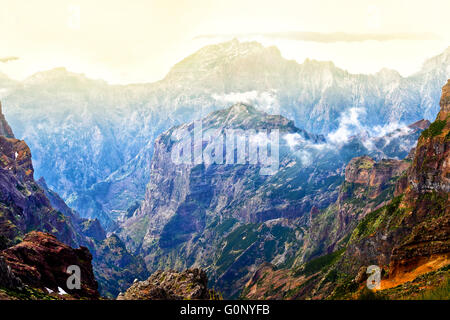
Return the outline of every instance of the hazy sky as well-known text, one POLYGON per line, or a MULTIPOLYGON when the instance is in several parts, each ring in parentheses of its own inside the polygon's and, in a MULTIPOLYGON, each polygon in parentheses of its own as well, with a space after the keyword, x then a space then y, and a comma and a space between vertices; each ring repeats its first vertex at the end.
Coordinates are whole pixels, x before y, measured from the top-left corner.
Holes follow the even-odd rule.
POLYGON ((440 53, 450 45, 450 0, 381 0, 377 1, 355 0, 321 0, 317 1, 281 0, 115 0, 0 0, 0 71, 15 79, 21 79, 35 72, 61 66, 73 71, 83 73, 94 78, 102 78, 112 83, 147 82, 161 79, 174 63, 208 43, 222 41, 238 34, 240 39, 257 39, 265 45, 278 45, 284 57, 302 62, 307 57, 322 60, 332 60, 338 66, 353 72, 372 73, 384 67, 395 68, 405 76, 417 71, 424 59, 440 53), (317 42, 314 35, 334 39, 336 31, 346 33, 345 37, 338 37, 336 42, 323 41, 317 42), (302 32, 300 37, 286 36, 286 32, 302 32), (385 40, 390 37, 407 39, 385 40), (207 38, 201 35, 214 35, 207 38))

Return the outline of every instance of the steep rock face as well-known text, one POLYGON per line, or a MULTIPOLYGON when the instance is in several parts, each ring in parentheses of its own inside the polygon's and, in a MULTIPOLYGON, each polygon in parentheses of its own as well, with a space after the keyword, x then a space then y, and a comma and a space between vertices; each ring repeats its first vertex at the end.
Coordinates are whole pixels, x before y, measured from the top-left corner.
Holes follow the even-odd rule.
MULTIPOLYGON (((242 163, 225 163, 226 154, 233 148, 233 155, 238 154, 236 145, 230 147, 224 142, 222 150, 213 152, 224 154, 223 163, 189 163, 175 164, 172 156, 179 143, 172 137, 183 137, 182 133, 195 134, 195 123, 189 123, 172 129, 159 137, 155 144, 155 153, 152 164, 152 177, 148 187, 147 196, 141 207, 123 224, 121 234, 128 246, 143 254, 151 271, 166 267, 181 269, 197 264, 201 266, 212 266, 209 271, 214 282, 223 277, 228 278, 238 267, 243 277, 248 277, 247 270, 263 256, 273 260, 278 254, 282 257, 279 261, 284 261, 295 252, 295 248, 284 246, 287 239, 295 238, 295 226, 287 226, 286 219, 300 219, 299 224, 305 224, 312 204, 323 206, 331 200, 336 190, 324 181, 337 181, 341 179, 337 162, 333 170, 303 166, 301 159, 297 158, 284 138, 288 136, 298 141, 298 150, 319 154, 314 145, 324 143, 323 137, 312 135, 295 127, 291 121, 279 116, 271 116, 247 105, 237 104, 225 110, 214 112, 202 120, 201 134, 215 130, 215 138, 225 138, 227 130, 240 130, 246 134, 255 133, 279 131, 279 161, 273 175, 261 174, 262 169, 266 168, 264 163, 250 163, 248 148, 244 150, 246 160, 242 163), (285 233, 278 243, 272 240, 272 246, 267 248, 264 256, 264 239, 273 237, 270 230, 278 228, 285 233), (242 245, 235 239, 224 240, 226 236, 248 238, 242 245), (304 191, 309 178, 309 189, 324 191, 308 194, 304 191), (266 221, 281 219, 267 226, 266 221), (317 176, 309 177, 316 170, 317 176), (286 185, 286 179, 292 181, 286 185)), ((202 146, 203 154, 215 145, 214 141, 204 141, 202 146)), ((230 284, 227 279, 221 285, 230 284)))
POLYGON ((295 265, 300 265, 325 254, 330 254, 346 245, 349 240, 349 234, 366 215, 388 203, 394 192, 398 180, 406 173, 411 161, 407 159, 403 160, 384 159, 377 162, 369 156, 363 156, 352 159, 345 168, 345 180, 340 187, 337 201, 321 212, 317 212, 312 218, 304 239, 303 249, 298 253, 295 265))
POLYGON ((75 231, 79 243, 87 247, 92 251, 95 251, 95 242, 104 240, 106 237, 106 233, 97 219, 86 219, 80 218, 77 212, 67 206, 63 199, 55 192, 48 187, 44 178, 42 177, 36 182, 42 189, 49 200, 52 207, 62 213, 70 219, 71 225, 75 231))
POLYGON ((147 280, 134 283, 125 293, 121 293, 118 297, 117 300, 205 300, 216 299, 217 297, 213 292, 209 290, 207 285, 208 279, 205 271, 198 269, 189 269, 182 272, 168 271, 158 271, 151 275, 147 280))
POLYGON ((56 292, 61 288, 75 297, 81 298, 82 297, 94 299, 98 298, 97 283, 94 276, 91 263, 92 257, 87 248, 81 247, 78 249, 74 249, 60 242, 52 235, 40 232, 32 232, 27 234, 21 243, 2 251, 0 254, 11 268, 12 272, 24 283, 32 287, 44 289, 48 288, 56 292), (67 288, 67 279, 71 275, 65 272, 70 265, 75 265, 79 267, 81 271, 81 289, 74 289, 72 290, 67 288))
POLYGON ((367 156, 353 158, 346 167, 345 174, 345 180, 347 188, 344 187, 341 191, 339 198, 341 202, 342 202, 349 198, 357 196, 351 188, 359 185, 363 186, 368 192, 367 197, 373 199, 380 195, 381 189, 385 188, 388 181, 394 177, 398 177, 410 167, 410 161, 404 160, 384 159, 378 162, 367 156), (346 191, 351 191, 350 193, 346 193, 346 191))
POLYGON ((421 193, 433 191, 446 193, 450 192, 450 137, 448 133, 450 126, 450 81, 443 88, 442 96, 440 102, 441 109, 435 121, 428 129, 423 132, 421 137, 418 142, 415 153, 414 163, 408 175, 409 179, 409 183, 414 191, 421 193))
POLYGON ((359 158, 355 158, 350 161, 346 168, 345 175, 345 181, 350 183, 369 184, 369 180, 371 170, 376 162, 371 158, 367 156, 364 156, 359 158))
POLYGON ((404 202, 399 205, 408 208, 412 208, 412 216, 405 219, 409 225, 413 223, 417 225, 399 247, 394 248, 392 256, 390 277, 394 278, 400 274, 413 270, 427 261, 440 257, 450 264, 450 201, 448 197, 450 192, 450 79, 442 90, 442 96, 440 102, 440 111, 436 119, 427 130, 422 133, 416 148, 413 163, 408 173, 408 186, 405 191, 404 202))

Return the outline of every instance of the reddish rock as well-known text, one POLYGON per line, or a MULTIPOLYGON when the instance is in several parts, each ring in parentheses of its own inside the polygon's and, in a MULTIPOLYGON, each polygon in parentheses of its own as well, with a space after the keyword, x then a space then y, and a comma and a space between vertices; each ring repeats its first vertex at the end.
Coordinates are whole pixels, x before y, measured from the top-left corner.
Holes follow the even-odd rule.
POLYGON ((26 235, 22 242, 1 252, 0 254, 11 268, 12 272, 26 284, 32 287, 44 289, 48 288, 58 293, 58 287, 76 298, 87 298, 94 299, 99 298, 99 294, 97 290, 98 285, 93 273, 91 262, 92 256, 87 248, 81 247, 78 249, 74 249, 60 242, 52 235, 45 233, 33 231, 26 235), (67 280, 70 275, 65 272, 70 265, 76 265, 80 267, 81 273, 81 289, 75 289, 71 290, 67 288, 67 280))
POLYGON ((345 182, 364 184, 368 184, 369 182, 370 172, 376 162, 371 157, 367 156, 358 157, 354 158, 350 161, 346 167, 345 172, 345 182))
MULTIPOLYGON (((352 159, 347 166, 345 172, 345 181, 352 183, 362 184, 368 187, 376 187, 375 189, 383 185, 393 177, 399 175, 409 167, 409 163, 402 160, 388 159, 384 159, 378 162, 367 156, 363 156, 361 157, 357 157, 352 159)), ((376 194, 371 197, 377 196, 376 194)))

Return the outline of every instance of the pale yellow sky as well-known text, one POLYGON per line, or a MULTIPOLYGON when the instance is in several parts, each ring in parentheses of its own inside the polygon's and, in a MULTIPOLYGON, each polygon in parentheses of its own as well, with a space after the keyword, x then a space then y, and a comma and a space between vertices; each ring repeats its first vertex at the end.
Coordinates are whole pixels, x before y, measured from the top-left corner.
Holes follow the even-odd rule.
POLYGON ((21 59, 0 64, 0 71, 19 80, 35 72, 61 66, 73 71, 83 73, 94 78, 102 78, 112 83, 149 82, 161 79, 174 63, 208 43, 224 40, 220 38, 193 40, 197 36, 207 34, 226 34, 267 33, 288 31, 366 33, 432 33, 440 38, 435 40, 409 40, 323 43, 256 37, 265 45, 278 45, 284 57, 302 62, 306 57, 322 60, 332 60, 338 66, 353 72, 373 73, 384 67, 394 68, 407 75, 417 71, 424 59, 440 53, 450 45, 450 18, 450 0, 407 1, 325 0, 314 1, 260 0, 95 0, 0 0, 0 58, 16 56, 21 59))

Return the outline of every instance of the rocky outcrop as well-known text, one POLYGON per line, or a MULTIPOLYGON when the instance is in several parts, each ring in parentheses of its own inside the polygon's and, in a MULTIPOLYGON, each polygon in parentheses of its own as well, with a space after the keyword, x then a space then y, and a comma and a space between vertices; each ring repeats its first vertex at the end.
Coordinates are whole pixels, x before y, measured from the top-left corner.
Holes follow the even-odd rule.
POLYGON ((106 238, 106 233, 97 219, 82 219, 76 211, 68 207, 64 200, 55 192, 48 187, 44 178, 42 177, 36 182, 42 189, 49 200, 52 207, 62 213, 68 218, 72 228, 74 229, 78 244, 88 247, 93 253, 95 250, 95 242, 101 241, 106 238))
MULTIPOLYGON (((378 163, 370 157, 365 156, 352 159, 346 167, 345 174, 345 181, 348 183, 354 183, 364 185, 367 187, 377 187, 382 186, 394 176, 398 176, 407 169, 410 165, 408 162, 399 160, 387 159, 382 160, 378 163)), ((372 197, 376 197, 376 194, 373 194, 372 197)))
POLYGON ((208 279, 206 273, 200 269, 189 269, 182 272, 168 271, 159 271, 154 273, 145 281, 136 282, 124 293, 119 294, 117 300, 210 300, 219 298, 216 294, 208 289, 208 279))
POLYGON ((384 159, 377 162, 369 156, 355 157, 347 164, 345 171, 345 180, 340 187, 337 201, 326 209, 315 213, 311 218, 311 222, 304 237, 303 249, 299 251, 295 264, 299 265, 320 256, 337 250, 346 244, 349 238, 349 234, 366 215, 388 203, 392 197, 397 182, 404 174, 410 165, 410 160, 404 160, 384 159))
POLYGON ((98 285, 95 279, 91 264, 92 256, 86 247, 81 247, 78 249, 74 249, 60 242, 52 235, 40 232, 33 231, 25 236, 24 240, 20 243, 1 252, 0 254, 4 259, 13 272, 23 283, 35 288, 39 288, 43 290, 50 289, 56 292, 60 292, 60 288, 74 297, 95 299, 99 298, 99 294, 97 290, 98 285), (79 266, 81 273, 81 289, 71 289, 67 288, 67 280, 71 274, 67 274, 67 268, 72 265, 79 266))

